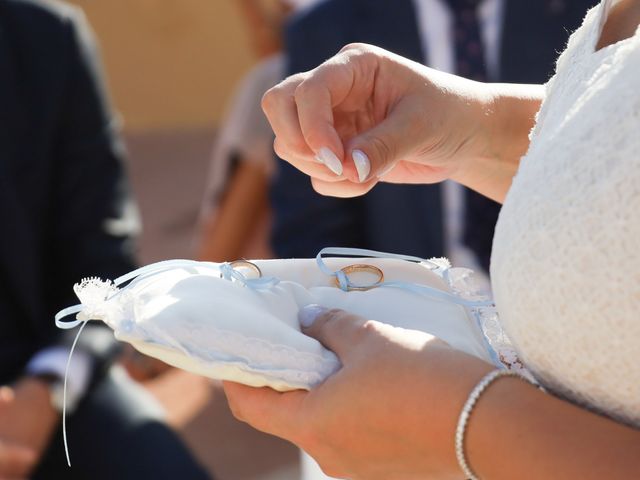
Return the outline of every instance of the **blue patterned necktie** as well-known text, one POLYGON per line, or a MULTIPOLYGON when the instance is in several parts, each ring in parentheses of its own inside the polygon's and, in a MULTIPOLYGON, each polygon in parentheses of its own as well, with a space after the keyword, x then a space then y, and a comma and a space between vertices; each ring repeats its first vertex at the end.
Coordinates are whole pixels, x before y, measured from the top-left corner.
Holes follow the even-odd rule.
MULTIPOLYGON (((454 44, 456 73, 461 76, 478 81, 488 81, 484 50, 477 10, 481 0, 447 0, 454 18, 452 31, 454 44)), ((464 197, 465 201, 465 214, 464 221, 463 242, 474 252, 483 268, 488 272, 490 260, 493 235, 500 208, 499 204, 469 189, 465 189, 464 197)))
POLYGON ((480 27, 477 16, 477 8, 482 0, 447 0, 454 18, 453 27, 453 38, 455 50, 455 58, 456 74, 477 81, 487 81, 484 50, 481 34, 480 27))

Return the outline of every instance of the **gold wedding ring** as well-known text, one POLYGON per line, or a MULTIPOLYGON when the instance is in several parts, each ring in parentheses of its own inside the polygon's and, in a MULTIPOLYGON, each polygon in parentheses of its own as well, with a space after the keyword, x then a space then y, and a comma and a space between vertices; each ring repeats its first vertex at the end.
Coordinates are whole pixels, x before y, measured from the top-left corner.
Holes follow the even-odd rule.
POLYGON ((262 278, 262 273, 259 267, 255 264, 249 261, 240 259, 242 260, 236 260, 229 263, 230 266, 235 270, 248 269, 255 273, 257 276, 256 278, 262 278))
MULTIPOLYGON (((365 291, 374 288, 384 281, 384 276, 383 271, 379 268, 372 265, 364 264, 352 264, 341 269, 340 271, 344 273, 347 277, 351 274, 361 272, 366 272, 371 273, 377 276, 377 280, 373 283, 369 285, 355 285, 350 282, 346 291, 365 291)), ((339 289, 341 286, 338 276, 334 277, 334 282, 339 289)))

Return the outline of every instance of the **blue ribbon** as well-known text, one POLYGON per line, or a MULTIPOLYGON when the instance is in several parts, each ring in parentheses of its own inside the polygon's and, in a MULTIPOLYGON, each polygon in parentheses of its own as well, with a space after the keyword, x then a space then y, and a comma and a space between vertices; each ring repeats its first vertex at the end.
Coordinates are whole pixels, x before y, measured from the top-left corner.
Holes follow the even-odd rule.
POLYGON ((272 277, 248 278, 237 269, 233 268, 232 263, 224 263, 219 266, 221 272, 222 278, 229 281, 233 280, 237 281, 250 288, 256 290, 264 290, 272 288, 279 283, 279 279, 272 277))
MULTIPOLYGON (((447 270, 435 263, 418 257, 387 253, 364 249, 327 247, 321 250, 316 257, 316 261, 321 271, 326 274, 335 277, 342 291, 348 291, 352 288, 361 286, 352 283, 344 271, 340 270, 333 271, 325 264, 323 256, 342 256, 392 259, 396 259, 424 265, 431 271, 441 270, 446 280, 448 279, 447 270)), ((398 281, 383 281, 372 285, 371 288, 385 287, 398 288, 435 299, 452 302, 459 305, 471 308, 487 307, 494 304, 489 300, 468 300, 457 295, 428 286, 414 283, 398 281)))

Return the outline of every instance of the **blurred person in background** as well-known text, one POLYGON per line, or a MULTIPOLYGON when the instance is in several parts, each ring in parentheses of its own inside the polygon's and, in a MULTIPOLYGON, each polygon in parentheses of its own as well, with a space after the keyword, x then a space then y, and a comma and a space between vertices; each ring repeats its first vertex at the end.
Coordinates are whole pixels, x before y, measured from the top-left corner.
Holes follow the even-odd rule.
POLYGON ((284 56, 281 52, 283 26, 290 13, 317 2, 317 0, 278 0, 269 7, 265 0, 237 0, 247 24, 252 47, 259 62, 240 82, 230 102, 215 144, 210 166, 209 177, 201 210, 198 245, 198 257, 203 260, 220 262, 244 258, 271 258, 273 254, 269 244, 271 217, 268 194, 268 188, 275 166, 273 151, 273 133, 260 107, 262 97, 265 92, 284 78, 286 69, 284 56))
MULTIPOLYGON (((539 0, 523 2, 496 0, 329 0, 297 15, 285 31, 285 50, 288 57, 288 75, 310 70, 353 41, 373 44, 434 68, 481 81, 523 83, 543 83, 551 76, 558 51, 562 50, 571 31, 577 28, 587 8, 594 4, 596 0, 539 0)), ((286 162, 278 162, 271 195, 274 213, 273 246, 277 257, 312 257, 325 246, 348 246, 408 254, 425 258, 446 255, 455 266, 468 267, 483 273, 487 273, 494 228, 500 207, 497 203, 452 182, 429 185, 399 185, 384 183, 360 198, 335 198, 319 195, 313 189, 307 176, 286 162)), ((488 278, 479 274, 481 287, 488 289, 488 278)))
POLYGON ((0 253, 0 479, 142 479, 209 478, 177 436, 163 421, 163 414, 157 403, 113 363, 119 352, 111 331, 89 323, 83 331, 69 367, 66 404, 72 467, 66 466, 61 427, 63 377, 73 335, 56 329, 52 316, 61 308, 75 302, 71 285, 90 274, 112 279, 134 268, 132 239, 138 223, 125 176, 122 147, 106 97, 94 40, 81 11, 56 1, 34 0, 0 0, 0 205, 0 222, 3 232, 0 253))

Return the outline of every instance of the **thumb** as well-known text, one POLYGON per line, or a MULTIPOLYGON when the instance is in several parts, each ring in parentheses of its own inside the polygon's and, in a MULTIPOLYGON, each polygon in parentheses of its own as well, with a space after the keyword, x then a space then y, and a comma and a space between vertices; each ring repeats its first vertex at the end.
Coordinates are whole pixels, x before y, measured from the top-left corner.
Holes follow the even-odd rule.
POLYGON ((351 157, 353 168, 345 167, 345 176, 355 182, 362 183, 372 179, 381 178, 393 168, 397 162, 407 157, 411 150, 413 142, 412 133, 416 132, 416 123, 411 111, 402 104, 394 110, 380 123, 370 129, 363 132, 349 141, 346 149, 347 155, 351 157))
POLYGON ((363 339, 363 333, 368 330, 364 327, 368 320, 360 316, 336 309, 328 309, 319 305, 312 304, 302 308, 299 313, 298 317, 302 327, 303 333, 318 340, 326 347, 337 355, 343 364, 347 363, 354 346, 363 339))

